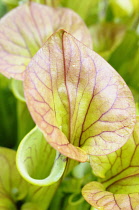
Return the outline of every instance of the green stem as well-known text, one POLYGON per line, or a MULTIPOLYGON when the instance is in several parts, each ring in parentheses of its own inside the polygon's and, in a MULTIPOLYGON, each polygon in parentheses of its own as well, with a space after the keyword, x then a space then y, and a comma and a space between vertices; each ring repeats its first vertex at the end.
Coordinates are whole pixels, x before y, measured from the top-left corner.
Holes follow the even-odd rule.
POLYGON ((29 131, 34 127, 34 123, 31 117, 27 107, 26 105, 27 104, 19 100, 17 100, 17 121, 18 131, 18 135, 16 147, 18 147, 18 146, 20 142, 29 131))
POLYGON ((11 88, 14 95, 17 99, 23 102, 25 102, 24 94, 23 87, 23 82, 21 81, 17 81, 19 80, 12 79, 11 84, 11 88))
POLYGON ((77 195, 79 194, 75 193, 73 194, 69 197, 68 203, 72 206, 76 206, 80 204, 84 201, 84 198, 81 196, 77 201, 73 201, 75 197, 76 200, 76 196, 79 196, 77 195))
POLYGON ((24 96, 23 85, 23 83, 24 82, 13 79, 12 78, 11 85, 11 89, 14 95, 17 100, 17 117, 18 135, 17 139, 16 148, 17 148, 20 142, 27 133, 34 127, 34 123, 32 119, 28 110, 24 96))
POLYGON ((45 4, 45 0, 36 0, 37 3, 41 4, 45 4))

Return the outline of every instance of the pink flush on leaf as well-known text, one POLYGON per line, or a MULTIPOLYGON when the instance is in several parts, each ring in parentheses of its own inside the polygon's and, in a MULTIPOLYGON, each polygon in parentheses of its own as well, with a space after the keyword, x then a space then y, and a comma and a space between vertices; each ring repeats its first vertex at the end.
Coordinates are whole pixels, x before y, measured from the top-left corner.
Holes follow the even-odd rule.
POLYGON ((69 9, 63 8, 53 8, 43 5, 31 2, 30 4, 27 3, 18 7, 14 9, 3 17, 0 21, 0 72, 9 78, 14 78, 18 80, 23 80, 23 76, 27 66, 31 59, 49 37, 52 34, 59 29, 65 29, 89 47, 92 48, 92 42, 91 37, 89 31, 83 21, 76 13, 69 9))
POLYGON ((43 46, 32 59, 25 74, 24 86, 27 103, 30 111, 35 122, 43 132, 47 140, 53 147, 64 155, 82 162, 88 161, 89 156, 109 154, 124 145, 131 134, 135 123, 135 104, 131 93, 125 82, 120 76, 103 58, 80 42, 70 34, 62 30, 60 30, 51 36, 43 46))

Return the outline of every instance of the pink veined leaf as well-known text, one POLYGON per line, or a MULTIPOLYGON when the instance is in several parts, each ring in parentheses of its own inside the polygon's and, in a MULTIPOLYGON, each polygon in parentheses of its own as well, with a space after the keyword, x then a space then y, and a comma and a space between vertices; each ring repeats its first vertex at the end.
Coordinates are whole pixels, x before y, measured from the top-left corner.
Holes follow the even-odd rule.
POLYGON ((88 184, 83 188, 83 192, 82 192, 84 197, 87 201, 89 203, 94 207, 101 210, 138 210, 139 208, 139 193, 127 194, 114 194, 105 190, 104 186, 101 183, 97 182, 92 182, 88 184))
POLYGON ((31 59, 40 48, 50 35, 56 31, 61 28, 66 30, 89 47, 92 48, 92 42, 91 37, 89 31, 80 17, 76 13, 69 9, 63 8, 53 8, 39 4, 31 2, 30 4, 25 4, 16 8, 3 17, 0 21, 0 72, 9 78, 12 77, 19 80, 23 80, 23 74, 27 66, 31 59))
POLYGON ((33 118, 38 127, 42 130, 48 141, 56 150, 69 157, 83 162, 89 159, 89 155, 103 155, 111 153, 121 147, 128 139, 133 129, 135 122, 135 107, 132 95, 126 84, 120 76, 104 59, 80 42, 67 32, 61 30, 51 36, 43 46, 32 59, 25 74, 24 89, 28 107, 33 118))
POLYGON ((139 155, 139 117, 137 117, 137 122, 133 132, 129 139, 123 147, 116 151, 110 154, 105 156, 95 157, 91 157, 91 161, 94 174, 103 177, 98 180, 101 183, 95 182, 88 183, 83 189, 82 192, 85 199, 93 206, 97 208, 101 208, 105 210, 133 210, 131 209, 138 210, 139 208, 139 163, 138 159, 139 155))

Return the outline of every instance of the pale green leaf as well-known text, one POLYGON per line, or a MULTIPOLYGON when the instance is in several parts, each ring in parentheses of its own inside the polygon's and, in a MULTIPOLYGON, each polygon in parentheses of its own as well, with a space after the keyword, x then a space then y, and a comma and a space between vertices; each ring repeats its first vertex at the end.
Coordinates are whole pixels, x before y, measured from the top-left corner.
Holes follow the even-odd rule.
POLYGON ((17 166, 20 173, 27 181, 35 185, 44 186, 50 185, 58 181, 61 177, 64 171, 66 164, 66 158, 57 152, 56 159, 55 157, 55 151, 46 141, 43 136, 43 135, 40 130, 36 127, 30 132, 27 135, 21 142, 18 148, 17 155, 17 166))
POLYGON ((27 193, 28 183, 25 182, 21 177, 16 168, 15 159, 16 152, 12 150, 5 148, 0 147, 0 209, 3 209, 16 210, 16 202, 20 201, 20 200, 24 199, 27 193))
POLYGON ((109 210, 114 209, 118 210, 123 209, 129 210, 134 209, 139 209, 139 163, 138 159, 139 155, 139 117, 137 117, 137 122, 134 131, 132 135, 126 144, 120 149, 115 152, 110 154, 106 156, 94 157, 91 158, 92 163, 92 167, 95 174, 103 178, 98 180, 102 183, 93 182, 86 185, 83 189, 83 195, 86 200, 93 206, 97 208, 97 207, 101 207, 105 210, 109 210))
MULTIPOLYGON (((3 210, 16 210, 20 208, 20 209, 25 210, 46 210, 48 207, 58 187, 60 182, 58 182, 48 187, 34 186, 26 182, 20 175, 16 167, 15 159, 16 157, 16 152, 13 150, 5 148, 0 147, 0 209, 3 210)), ((44 171, 46 167, 47 168, 45 164, 44 171)), ((49 170, 49 165, 48 168, 49 170)))

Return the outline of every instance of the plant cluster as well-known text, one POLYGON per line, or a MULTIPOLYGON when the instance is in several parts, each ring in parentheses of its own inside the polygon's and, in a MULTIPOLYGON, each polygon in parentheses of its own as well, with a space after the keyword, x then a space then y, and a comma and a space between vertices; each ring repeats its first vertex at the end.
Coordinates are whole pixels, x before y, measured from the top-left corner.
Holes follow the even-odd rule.
POLYGON ((88 0, 87 2, 78 0, 72 1, 59 0, 21 1, 14 0, 10 1, 3 0, 1 4, 0 37, 0 91, 1 99, 0 112, 1 116, 0 165, 0 210, 14 210, 18 209, 25 210, 78 210, 93 210, 97 209, 104 210, 139 210, 139 133, 138 98, 139 85, 138 81, 139 53, 138 49, 139 39, 139 31, 138 0, 126 0, 127 7, 125 8, 122 2, 114 1, 88 0))

